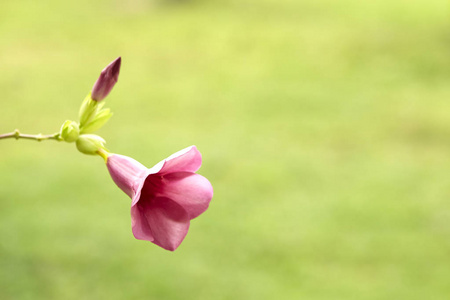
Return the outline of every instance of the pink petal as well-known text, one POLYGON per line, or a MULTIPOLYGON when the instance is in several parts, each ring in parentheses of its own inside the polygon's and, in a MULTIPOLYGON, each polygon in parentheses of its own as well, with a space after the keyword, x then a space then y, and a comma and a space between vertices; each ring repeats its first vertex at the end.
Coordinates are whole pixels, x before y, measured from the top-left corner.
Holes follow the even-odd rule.
POLYGON ((190 173, 181 172, 164 175, 162 180, 162 184, 158 189, 160 193, 176 202, 186 210, 190 219, 195 218, 204 212, 208 207, 213 195, 213 189, 211 183, 204 177, 198 174, 190 173))
POLYGON ((143 214, 145 217, 151 230, 154 239, 152 242, 167 250, 173 251, 181 244, 187 233, 190 225, 188 213, 177 203, 167 198, 161 197, 156 197, 151 200, 141 204, 140 200, 136 206, 141 206, 143 214))
POLYGON ((164 162, 164 164, 159 172, 159 173, 166 174, 176 172, 196 172, 200 167, 202 162, 202 158, 200 153, 195 146, 191 146, 175 153, 168 157, 164 162))
POLYGON ((133 234, 136 239, 151 241, 155 240, 154 239, 146 218, 142 211, 140 210, 138 206, 135 205, 131 207, 131 212, 132 230, 133 234))
POLYGON ((146 176, 147 168, 135 160, 129 157, 121 155, 114 154, 109 156, 107 160, 107 167, 110 174, 113 180, 120 189, 125 192, 128 196, 132 198, 139 187, 143 180, 143 176, 146 176))

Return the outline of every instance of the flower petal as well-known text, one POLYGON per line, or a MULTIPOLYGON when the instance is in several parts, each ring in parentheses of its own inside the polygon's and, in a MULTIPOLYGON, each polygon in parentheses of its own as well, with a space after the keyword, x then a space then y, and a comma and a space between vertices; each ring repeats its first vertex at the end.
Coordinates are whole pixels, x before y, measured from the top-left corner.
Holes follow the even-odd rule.
POLYGON ((195 146, 191 146, 173 154, 166 159, 159 173, 166 174, 176 172, 196 172, 200 167, 202 162, 202 158, 200 153, 195 146))
POLYGON ((142 203, 138 202, 137 206, 141 206, 144 217, 145 216, 154 238, 153 243, 167 250, 174 251, 181 243, 184 239, 188 231, 190 223, 188 214, 183 207, 170 199, 163 197, 157 197, 148 202, 142 203))
POLYGON ((107 167, 111 176, 113 180, 119 188, 123 191, 132 199, 143 179, 144 181, 143 176, 146 176, 147 168, 135 160, 129 157, 121 155, 114 154, 109 156, 107 160, 107 167))
POLYGON ((131 214, 132 230, 133 234, 136 239, 151 241, 155 240, 154 239, 146 218, 142 211, 135 205, 134 204, 131 208, 131 214))
POLYGON ((204 212, 208 207, 213 195, 213 189, 211 183, 204 177, 198 174, 182 172, 168 174, 163 176, 162 183, 158 192, 176 202, 186 210, 190 219, 195 218, 204 212))

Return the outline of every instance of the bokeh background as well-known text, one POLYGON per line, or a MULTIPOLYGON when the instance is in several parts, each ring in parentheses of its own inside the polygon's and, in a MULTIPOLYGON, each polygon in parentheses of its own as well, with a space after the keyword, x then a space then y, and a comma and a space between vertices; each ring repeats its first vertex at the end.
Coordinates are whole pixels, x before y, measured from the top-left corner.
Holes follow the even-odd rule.
POLYGON ((113 152, 131 156, 149 167, 173 153, 195 143, 204 156, 200 174, 211 180, 216 192, 208 212, 192 222, 189 234, 179 249, 170 253, 148 242, 134 240, 130 229, 129 198, 113 184, 101 158, 80 155, 72 143, 0 140, 0 299, 229 299, 238 300, 259 299, 450 299, 450 3, 443 0, 238 0, 218 1, 84 0, 70 1, 0 0, 0 132, 5 133, 18 128, 25 133, 54 133, 66 119, 76 119, 79 106, 105 65, 121 54, 123 62, 119 81, 106 103, 116 114, 100 132, 113 152))

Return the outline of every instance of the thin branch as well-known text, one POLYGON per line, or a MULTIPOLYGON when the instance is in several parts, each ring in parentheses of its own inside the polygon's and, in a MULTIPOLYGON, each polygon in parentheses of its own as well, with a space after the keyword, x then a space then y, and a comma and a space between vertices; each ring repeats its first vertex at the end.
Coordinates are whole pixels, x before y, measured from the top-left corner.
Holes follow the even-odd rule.
POLYGON ((17 129, 13 132, 4 134, 0 134, 0 139, 15 138, 16 140, 21 139, 28 139, 40 141, 45 140, 53 140, 60 141, 62 140, 59 133, 56 133, 48 135, 43 135, 40 133, 36 135, 27 134, 23 134, 17 129))

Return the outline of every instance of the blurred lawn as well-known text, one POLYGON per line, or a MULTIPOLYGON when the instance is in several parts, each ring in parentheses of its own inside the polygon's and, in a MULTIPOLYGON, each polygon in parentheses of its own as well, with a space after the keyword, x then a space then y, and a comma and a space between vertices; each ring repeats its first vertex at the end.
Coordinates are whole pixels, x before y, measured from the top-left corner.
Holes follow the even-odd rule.
POLYGON ((116 115, 101 132, 114 152, 134 157, 149 167, 172 153, 195 143, 203 154, 204 162, 200 173, 210 179, 216 191, 210 209, 193 223, 186 239, 178 250, 171 254, 150 243, 133 239, 130 227, 129 200, 112 182, 101 159, 82 155, 71 145, 62 143, 6 140, 0 142, 0 299, 231 299, 236 300, 259 299, 450 299, 450 4, 444 0, 388 1, 326 0, 158 1, 140 0, 64 1, 0 0, 0 132, 10 132, 16 127, 27 133, 54 133, 66 118, 75 119, 80 104, 103 67, 120 54, 123 59, 120 81, 106 101, 116 115))

